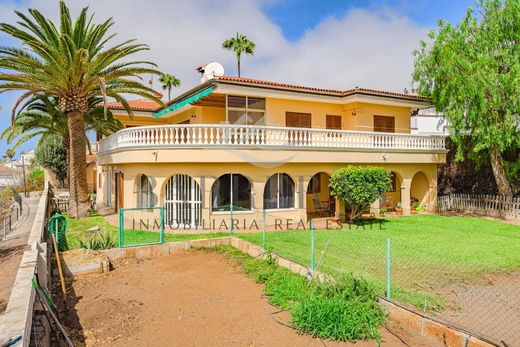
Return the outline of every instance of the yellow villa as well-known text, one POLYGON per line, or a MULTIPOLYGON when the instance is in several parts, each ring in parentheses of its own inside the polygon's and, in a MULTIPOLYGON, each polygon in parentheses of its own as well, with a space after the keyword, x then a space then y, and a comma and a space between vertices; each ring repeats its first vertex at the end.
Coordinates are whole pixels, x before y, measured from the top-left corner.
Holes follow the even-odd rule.
POLYGON ((128 116, 120 103, 110 103, 109 108, 124 125, 124 129, 98 142, 97 165, 97 206, 117 210, 121 208, 164 206, 167 224, 177 223, 199 226, 202 219, 215 218, 228 213, 231 205, 235 215, 245 219, 255 218, 265 209, 267 216, 281 216, 285 218, 307 220, 316 216, 341 216, 347 208, 330 197, 328 183, 330 175, 337 169, 349 165, 380 166, 392 171, 393 188, 372 204, 373 212, 382 207, 392 210, 400 205, 408 215, 413 202, 423 204, 430 212, 436 209, 437 183, 437 165, 445 162, 445 139, 441 136, 410 135, 410 117, 416 110, 431 106, 425 98, 415 95, 359 88, 344 90, 330 90, 243 78, 205 75, 200 84, 174 99, 164 109, 147 100, 136 100, 129 103, 134 115, 128 116))

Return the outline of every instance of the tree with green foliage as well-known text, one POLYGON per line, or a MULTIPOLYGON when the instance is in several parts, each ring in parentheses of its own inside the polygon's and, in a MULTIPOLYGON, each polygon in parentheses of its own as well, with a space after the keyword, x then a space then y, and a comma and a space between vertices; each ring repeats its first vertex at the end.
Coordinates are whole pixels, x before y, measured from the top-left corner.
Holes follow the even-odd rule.
POLYGON ((181 81, 177 78, 174 76, 170 74, 162 74, 159 79, 160 83, 161 81, 162 88, 168 91, 168 101, 171 101, 171 89, 174 87, 178 87, 181 85, 181 81))
POLYGON ((381 167, 368 167, 349 166, 336 170, 331 177, 329 183, 331 195, 340 201, 350 205, 352 211, 350 217, 351 221, 359 217, 368 206, 369 206, 385 192, 390 191, 392 186, 391 172, 381 167))
POLYGON ((237 33, 235 37, 231 37, 223 42, 222 47, 224 49, 233 51, 236 55, 238 68, 238 77, 241 77, 241 58, 242 52, 253 56, 255 48, 255 44, 246 37, 245 35, 237 33))
POLYGON ((44 186, 44 170, 40 167, 34 167, 29 171, 27 181, 28 181, 28 185, 27 190, 30 191, 36 191, 43 190, 44 186))
POLYGON ((421 48, 414 52, 415 58, 414 83, 418 93, 430 97, 438 110, 445 114, 450 126, 450 135, 457 147, 457 160, 464 160, 464 153, 468 152, 472 159, 489 159, 500 195, 512 196, 511 185, 507 178, 503 157, 503 153, 509 149, 520 147, 520 2, 516 0, 480 0, 478 14, 470 7, 464 19, 455 26, 439 20, 438 29, 430 32, 428 42, 421 42, 421 48))
MULTIPOLYGON (((28 140, 35 137, 39 137, 38 145, 44 142, 49 137, 58 137, 62 138, 62 145, 67 152, 69 147, 69 130, 67 124, 67 117, 60 111, 58 98, 43 96, 37 96, 24 105, 16 115, 14 121, 13 125, 5 129, 0 135, 0 139, 6 139, 8 144, 16 140, 13 148, 15 149, 28 140)), ((123 128, 122 123, 113 116, 112 112, 104 110, 101 98, 90 98, 88 102, 89 108, 84 118, 85 128, 85 133, 91 131, 95 131, 105 136, 108 136, 123 128)))
POLYGON ((12 161, 12 160, 16 154, 15 150, 16 149, 10 148, 6 150, 4 155, 11 161, 12 161))
POLYGON ((70 217, 86 217, 90 206, 87 186, 86 169, 86 158, 87 146, 85 134, 85 114, 89 111, 88 100, 93 97, 113 98, 122 104, 125 110, 132 115, 132 111, 126 99, 126 95, 138 95, 162 104, 155 91, 136 80, 142 74, 161 74, 155 69, 146 66, 156 66, 149 62, 128 60, 133 56, 148 49, 147 45, 137 44, 130 40, 108 48, 108 44, 114 36, 107 33, 114 23, 112 17, 98 25, 93 22, 93 16, 87 16, 88 8, 84 8, 74 22, 67 7, 61 0, 59 27, 37 10, 31 8, 28 15, 17 12, 19 19, 16 26, 6 23, 0 24, 0 30, 12 37, 21 41, 23 48, 7 47, 0 47, 0 91, 20 90, 24 92, 14 105, 12 114, 14 119, 18 105, 36 95, 52 96, 58 98, 60 112, 66 115, 70 138, 69 150, 70 184, 70 217))
POLYGON ((46 137, 45 141, 40 142, 35 151, 35 158, 37 163, 52 172, 56 177, 63 188, 67 177, 68 167, 67 162, 67 152, 62 143, 62 139, 58 136, 53 136, 51 137, 46 137))

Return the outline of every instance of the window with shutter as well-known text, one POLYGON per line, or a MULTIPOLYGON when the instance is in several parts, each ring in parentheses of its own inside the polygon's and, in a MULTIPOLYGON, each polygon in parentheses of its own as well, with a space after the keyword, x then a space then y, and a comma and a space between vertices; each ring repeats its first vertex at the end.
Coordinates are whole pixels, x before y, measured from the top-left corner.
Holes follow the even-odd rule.
POLYGON ((386 116, 374 116, 374 120, 373 124, 374 132, 383 132, 394 133, 395 131, 395 119, 394 117, 386 116))
POLYGON ((309 113, 286 112, 286 126, 289 127, 307 128, 311 128, 311 114, 309 113))
POLYGON ((338 115, 326 115, 326 127, 327 129, 340 130, 342 129, 342 117, 338 115))

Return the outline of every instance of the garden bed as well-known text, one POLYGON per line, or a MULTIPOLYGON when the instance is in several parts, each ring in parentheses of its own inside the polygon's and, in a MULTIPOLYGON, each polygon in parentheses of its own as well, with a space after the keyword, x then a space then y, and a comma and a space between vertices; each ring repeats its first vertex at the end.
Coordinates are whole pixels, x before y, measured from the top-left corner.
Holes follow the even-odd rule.
MULTIPOLYGON (((237 259, 231 260, 228 255, 205 251, 176 251, 175 253, 148 260, 124 259, 114 262, 114 270, 107 274, 84 276, 68 283, 69 296, 65 309, 61 307, 61 315, 76 345, 98 346, 107 345, 113 346, 146 345, 152 340, 156 346, 225 345, 286 346, 290 340, 290 345, 323 346, 323 341, 306 334, 302 335, 289 326, 290 320, 288 313, 270 305, 263 295, 264 286, 256 283, 241 271, 237 259)), ((383 342, 393 346, 404 346, 401 340, 384 328, 379 328, 383 342)), ((407 333, 397 326, 392 326, 392 331, 414 345, 420 345, 422 340, 407 333)), ((376 341, 356 343, 356 346, 374 346, 376 341)), ((327 345, 341 345, 327 340, 327 345)))

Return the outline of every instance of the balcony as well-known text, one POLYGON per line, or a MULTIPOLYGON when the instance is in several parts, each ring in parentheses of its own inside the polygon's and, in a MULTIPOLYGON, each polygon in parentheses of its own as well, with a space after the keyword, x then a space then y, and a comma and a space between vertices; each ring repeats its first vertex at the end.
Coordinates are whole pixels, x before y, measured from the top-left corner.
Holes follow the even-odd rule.
POLYGON ((268 148, 284 150, 342 151, 435 152, 445 152, 445 136, 440 135, 416 135, 397 133, 383 133, 341 130, 330 130, 306 128, 291 128, 287 127, 210 124, 195 125, 169 125, 147 126, 124 129, 104 139, 99 142, 99 153, 103 153, 128 149, 165 148, 173 149, 178 148, 218 148, 243 149, 268 148))

